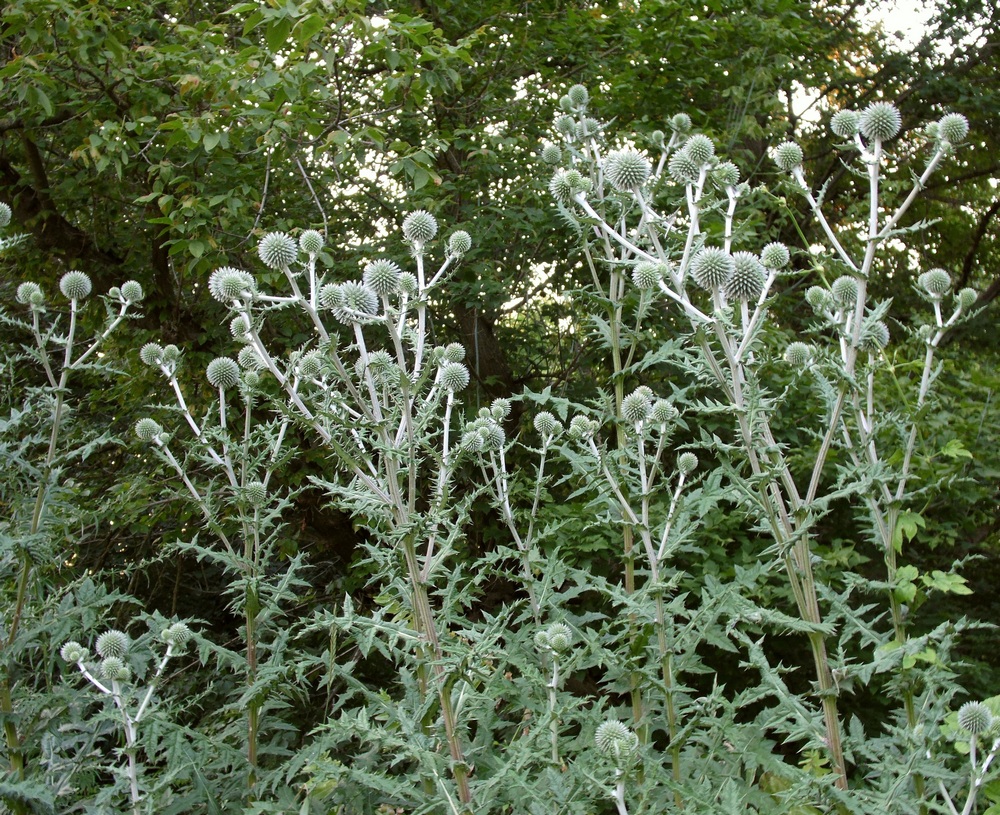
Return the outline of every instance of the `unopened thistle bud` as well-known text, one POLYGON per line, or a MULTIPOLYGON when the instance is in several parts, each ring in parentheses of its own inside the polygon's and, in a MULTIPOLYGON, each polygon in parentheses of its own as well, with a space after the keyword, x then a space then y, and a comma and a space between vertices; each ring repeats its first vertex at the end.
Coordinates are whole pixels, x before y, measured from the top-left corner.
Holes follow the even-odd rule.
POLYGON ((176 366, 180 359, 181 355, 180 349, 175 344, 169 344, 163 347, 162 356, 163 363, 170 366, 176 366))
POLYGON ((786 349, 784 359, 791 367, 800 369, 808 366, 812 358, 813 351, 811 346, 803 342, 792 342, 786 349))
POLYGON ((178 649, 182 648, 190 639, 192 634, 188 626, 181 622, 177 622, 163 629, 160 634, 161 641, 178 649))
POLYGON ((597 138, 601 135, 602 129, 601 123, 597 120, 588 116, 576 125, 576 136, 578 140, 583 141, 597 138))
POLYGON ((451 392, 455 392, 463 390, 467 387, 470 381, 470 375, 468 370, 465 365, 459 362, 446 362, 440 369, 441 384, 451 392))
POLYGON ((417 210, 407 215, 404 219, 402 229, 405 240, 413 245, 422 245, 430 241, 436 236, 438 229, 437 221, 430 213, 423 210, 417 210))
POLYGON ((694 471, 698 465, 698 459, 695 453, 685 452, 678 457, 677 464, 678 471, 683 474, 687 475, 694 471))
POLYGON ((566 115, 562 115, 557 118, 555 122, 555 129, 562 135, 571 138, 575 136, 576 130, 576 121, 572 116, 566 115))
POLYGON ((459 343, 455 342, 456 343, 450 343, 444 347, 442 354, 442 359, 447 362, 462 362, 465 358, 466 355, 464 347, 459 343))
POLYGON ((134 429, 137 437, 141 440, 149 442, 158 438, 162 432, 162 427, 154 420, 147 417, 137 421, 134 429))
POLYGON ((590 419, 582 415, 576 415, 570 422, 568 433, 571 439, 578 441, 584 441, 590 439, 593 435, 597 428, 597 422, 590 419))
POLYGON ((8 204, 0 202, 0 228, 3 228, 9 225, 12 217, 12 210, 8 204))
POLYGON ((263 482, 254 480, 248 482, 243 489, 243 495, 247 503, 254 508, 259 509, 265 506, 268 501, 268 492, 263 482))
POLYGON ((951 279, 949 274, 944 270, 940 268, 933 268, 919 275, 918 280, 918 285, 933 299, 938 300, 951 289, 951 279))
POLYGON ((670 127, 676 132, 681 135, 685 135, 692 129, 692 122, 690 116, 684 113, 678 113, 671 118, 669 122, 670 127))
POLYGON ((469 252, 472 247, 472 239, 468 232, 462 230, 458 230, 453 233, 449 237, 447 250, 449 255, 459 258, 469 252))
POLYGON ((852 305, 856 302, 859 291, 859 285, 856 279, 848 275, 844 275, 837 278, 833 283, 831 287, 831 293, 836 302, 842 306, 847 306, 852 305))
POLYGON ((306 230, 299 236, 299 246, 302 251, 310 255, 317 255, 322 249, 324 245, 324 239, 321 233, 315 230, 306 230))
POLYGON ((588 182, 577 170, 557 170, 549 184, 550 193, 561 203, 565 204, 570 203, 575 195, 581 192, 585 192, 590 187, 588 182))
POLYGON ((567 625, 562 623, 554 623, 548 627, 546 632, 549 648, 557 654, 564 653, 569 650, 572 645, 573 639, 572 629, 567 625))
POLYGON ((964 115, 957 113, 948 113, 939 120, 937 131, 940 138, 951 144, 959 144, 964 141, 968 135, 969 129, 969 123, 967 119, 964 115))
POLYGON ((206 377, 209 383, 214 387, 222 389, 230 388, 236 385, 239 381, 239 367, 235 360, 227 357, 220 357, 211 361, 208 365, 206 371, 206 377))
POLYGON ((129 637, 125 633, 115 629, 111 629, 101 634, 96 643, 96 649, 99 655, 103 658, 115 657, 120 658, 125 656, 128 652, 130 644, 129 637))
POLYGON ((861 113, 859 121, 859 129, 863 136, 870 140, 887 140, 895 136, 901 128, 902 122, 901 116, 897 108, 890 103, 882 102, 877 102, 870 105, 861 113))
POLYGON ((533 423, 534 427, 538 433, 544 437, 554 435, 557 427, 559 423, 551 412, 543 411, 536 414, 533 423))
POLYGON ((312 379, 318 377, 322 371, 322 357, 318 351, 310 351, 302 356, 299 360, 296 366, 296 372, 298 376, 304 379, 312 379))
POLYGON ((663 264, 646 261, 639 261, 632 270, 632 279, 635 286, 640 289, 645 290, 656 288, 664 277, 667 271, 663 264))
POLYGON ((622 767, 632 759, 638 750, 639 742, 638 737, 626 725, 615 719, 604 721, 598 728, 595 734, 595 743, 599 750, 609 756, 617 767, 622 767))
POLYGON ((589 93, 585 86, 581 84, 575 84, 569 88, 566 95, 569 99, 572 105, 577 108, 584 108, 589 102, 589 93))
POLYGON ((696 284, 705 289, 710 290, 723 286, 729 279, 733 273, 735 266, 734 258, 722 249, 714 247, 703 247, 695 255, 691 262, 691 274, 696 284))
POLYGON ((613 187, 621 191, 635 191, 644 184, 650 175, 651 169, 649 161, 640 153, 633 149, 627 148, 622 150, 614 151, 608 154, 604 166, 605 176, 613 187))
POLYGON ((75 664, 81 662, 87 658, 88 654, 88 650, 78 642, 74 641, 69 641, 63 645, 60 651, 60 655, 66 663, 75 664))
POLYGON ((768 244, 762 249, 760 257, 762 264, 766 267, 772 269, 780 269, 786 267, 790 261, 790 254, 788 249, 783 243, 777 242, 773 242, 768 244))
POLYGON ((652 405, 650 416, 650 420, 657 425, 664 425, 674 421, 679 417, 679 412, 671 401, 664 399, 657 399, 652 405))
POLYGON ((497 398, 491 403, 490 412, 492 418, 499 422, 505 420, 509 417, 511 410, 511 403, 509 399, 503 398, 497 398))
POLYGON ((65 297, 70 300, 81 300, 87 297, 90 293, 92 289, 92 284, 89 276, 82 272, 78 271, 70 271, 63 275, 59 283, 60 290, 65 297))
POLYGON ((247 294, 252 295, 256 290, 256 283, 253 277, 248 272, 230 267, 221 267, 213 272, 210 276, 208 286, 211 296, 219 302, 229 304, 234 300, 242 299, 247 294))
POLYGON ((159 344, 150 342, 143 345, 140 350, 139 355, 141 361, 148 366, 159 366, 163 361, 164 350, 159 344))
POLYGON ((261 371, 265 366, 264 361, 254 347, 250 346, 246 346, 238 352, 237 361, 240 367, 246 370, 253 371, 261 371))
POLYGON ((337 286, 334 295, 332 306, 334 315, 339 321, 350 324, 367 322, 377 314, 378 308, 378 298, 375 292, 369 287, 353 281, 349 281, 337 286))
POLYGON ((808 304, 816 311, 821 311, 829 308, 833 304, 833 300, 832 296, 828 290, 821 286, 811 286, 806 291, 805 298, 808 304))
POLYGON ((277 232, 272 232, 264 235, 258 245, 258 254, 261 260, 267 268, 278 269, 286 267, 296 260, 298 253, 298 245, 289 235, 277 232))
POLYGON ((638 425, 645 421, 651 415, 652 407, 650 400, 646 394, 636 391, 624 397, 622 404, 622 415, 624 420, 632 425, 638 425))
POLYGON ((411 296, 417 293, 419 288, 419 283, 417 277, 413 274, 409 272, 403 272, 399 280, 399 287, 401 292, 407 296, 411 296))
POLYGON ((142 287, 137 281, 129 280, 122 284, 120 288, 122 298, 127 302, 132 303, 141 301, 144 295, 142 287))
POLYGON ((40 296, 43 292, 38 284, 29 281, 21 283, 16 290, 16 299, 18 303, 26 305, 31 303, 33 296, 40 296))
POLYGON ((884 349, 888 344, 890 339, 890 335, 888 327, 883 321, 876 321, 864 325, 862 329, 861 342, 861 347, 866 350, 871 351, 876 351, 884 349))
POLYGON ((236 341, 243 344, 247 344, 253 341, 249 332, 251 331, 251 324, 250 319, 247 314, 242 313, 237 315, 230 321, 229 326, 231 334, 236 341))
POLYGON ((786 172, 790 172, 801 165, 803 160, 803 151, 799 145, 791 141, 787 141, 775 147, 774 156, 774 160, 778 167, 786 172))
POLYGON ((649 136, 650 143, 657 148, 663 148, 665 140, 665 133, 661 130, 658 129, 651 132, 649 136))
POLYGON ((971 701, 962 705, 958 712, 958 720, 959 726, 972 735, 979 735, 984 733, 990 728, 993 718, 991 711, 983 702, 971 701))
POLYGON ((715 154, 715 147, 710 138, 702 134, 697 134, 691 136, 685 144, 684 149, 692 161, 700 167, 710 162, 715 154))
POLYGON ((560 147, 554 144, 545 144, 541 151, 541 160, 547 164, 556 165, 562 162, 562 151, 560 147))
POLYGON ((765 270, 755 254, 741 251, 733 254, 733 269, 732 273, 725 283, 725 293, 727 298, 732 300, 755 301, 761 294, 766 278, 765 270))
POLYGON ((402 271, 398 265, 390 260, 380 259, 367 264, 364 268, 362 279, 364 284, 374 291, 377 295, 384 296, 394 294, 398 289, 399 281, 402 271))
POLYGON ((856 111, 848 110, 842 110, 835 113, 830 122, 831 131, 837 136, 843 138, 852 138, 859 132, 860 122, 860 115, 856 111))
POLYGON ((729 187, 734 187, 740 182, 740 174, 739 170, 735 164, 728 161, 718 163, 718 165, 711 170, 711 177, 714 184, 722 189, 729 187))
POLYGON ((978 292, 972 288, 963 288, 957 293, 956 297, 960 308, 964 311, 966 311, 971 308, 976 302, 978 298, 978 292))
POLYGON ((682 149, 673 153, 668 162, 667 169, 672 179, 679 184, 691 184, 696 182, 700 175, 700 167, 696 162, 691 159, 686 150, 682 149))
POLYGON ((130 669, 121 658, 114 656, 109 656, 102 661, 100 667, 100 672, 103 678, 110 681, 128 681, 131 675, 130 669))

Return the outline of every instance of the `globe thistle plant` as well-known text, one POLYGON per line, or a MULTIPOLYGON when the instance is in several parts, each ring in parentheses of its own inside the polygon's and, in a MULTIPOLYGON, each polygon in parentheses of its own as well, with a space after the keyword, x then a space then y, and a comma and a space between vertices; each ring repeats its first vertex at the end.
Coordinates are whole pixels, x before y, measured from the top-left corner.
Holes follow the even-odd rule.
POLYGON ((898 110, 894 105, 884 102, 877 102, 868 106, 861 114, 859 120, 859 128, 862 135, 867 139, 874 141, 886 141, 897 135, 901 128, 902 122, 901 116, 898 110))

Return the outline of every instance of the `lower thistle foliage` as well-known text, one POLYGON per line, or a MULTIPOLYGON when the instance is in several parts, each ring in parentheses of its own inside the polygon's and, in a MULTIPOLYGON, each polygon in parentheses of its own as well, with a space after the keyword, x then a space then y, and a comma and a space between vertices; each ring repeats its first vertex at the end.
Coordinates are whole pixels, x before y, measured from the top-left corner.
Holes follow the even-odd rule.
MULTIPOLYGON (((869 184, 868 216, 854 231, 833 229, 807 179, 802 148, 788 141, 772 153, 791 190, 803 196, 828 241, 820 275, 801 285, 804 252, 773 241, 755 245, 740 210, 755 194, 683 113, 652 135, 650 155, 637 138, 616 143, 591 110, 587 89, 575 85, 564 97, 542 160, 555 168, 550 188, 560 213, 578 235, 591 286, 576 296, 607 357, 607 389, 583 404, 546 392, 520 395, 531 422, 515 438, 512 399, 474 405, 465 348, 436 342, 430 305, 474 243, 464 230, 440 239, 436 217, 419 209, 400 221, 406 260, 372 257, 354 277, 332 269, 321 232, 267 232, 257 246, 261 271, 222 266, 208 279, 208 292, 226 312, 235 347, 207 363, 200 393, 183 374, 184 350, 150 341, 137 354, 171 396, 133 424, 133 443, 196 509, 203 523, 172 544, 223 573, 240 630, 234 642, 214 644, 201 632, 197 660, 180 659, 191 631, 153 616, 138 648, 123 630, 106 630, 88 651, 92 630, 74 631, 60 642, 64 687, 78 691, 68 710, 96 710, 91 729, 75 721, 87 769, 116 783, 69 770, 55 792, 34 798, 18 731, 8 731, 6 758, 21 787, 0 785, 15 810, 130 807, 135 812, 526 813, 811 812, 971 814, 981 802, 1000 742, 997 700, 968 701, 957 681, 955 650, 966 620, 921 626, 917 607, 932 592, 968 592, 957 573, 923 572, 905 559, 933 478, 921 450, 920 422, 932 401, 940 342, 975 309, 975 291, 955 291, 944 269, 923 270, 913 281, 927 318, 904 336, 870 291, 886 241, 905 236, 904 217, 924 183, 966 137, 965 119, 950 113, 926 131, 925 164, 901 202, 882 199, 881 182, 901 117, 889 103, 836 114, 832 124, 869 184), (321 492, 359 530, 361 587, 328 603, 308 581, 309 554, 289 544, 288 513, 303 490, 321 492), (802 297, 815 318, 806 336, 792 336, 769 315, 778 297, 802 297), (325 464, 303 485, 291 477, 312 447, 325 464), (274 324, 296 324, 308 341, 288 353, 274 324), (196 694, 205 716, 170 725, 185 714, 178 686, 196 694), (896 375, 903 354, 913 356, 915 376, 896 375), (837 542, 850 536, 857 548, 838 558, 837 542)), ((66 371, 80 366, 97 346, 74 359, 71 342, 41 333, 42 289, 24 282, 16 297, 30 312, 50 386, 64 390, 43 350, 49 339, 66 346, 66 371)), ((132 281, 111 293, 110 333, 142 291, 132 281)), ((73 306, 91 292, 88 276, 71 271, 60 287, 73 306)))

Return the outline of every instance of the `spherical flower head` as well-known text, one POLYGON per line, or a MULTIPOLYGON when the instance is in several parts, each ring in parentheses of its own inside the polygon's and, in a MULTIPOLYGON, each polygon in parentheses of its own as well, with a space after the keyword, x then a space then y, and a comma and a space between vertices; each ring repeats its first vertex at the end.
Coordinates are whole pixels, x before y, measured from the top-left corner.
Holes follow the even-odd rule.
POLYGON ((123 632, 114 629, 110 629, 99 636, 96 645, 96 649, 99 655, 103 658, 108 658, 112 657, 121 658, 127 654, 130 646, 130 641, 128 636, 123 632))
POLYGON ((554 623, 548 627, 545 633, 547 637, 549 649, 558 654, 565 653, 571 648, 573 641, 573 633, 569 626, 563 623, 554 623))
POLYGON ((700 175, 700 168, 698 164, 691 159, 686 150, 681 149, 673 153, 667 164, 668 172, 673 180, 680 184, 691 184, 696 182, 700 175))
POLYGON ((843 138, 852 138, 859 132, 860 124, 860 114, 855 111, 849 110, 840 110, 832 118, 830 123, 831 131, 837 136, 843 138))
POLYGON ((650 418, 652 422, 658 425, 665 425, 673 422, 678 418, 679 412, 671 401, 664 399, 658 399, 653 402, 650 414, 650 418))
POLYGON ((462 391, 467 387, 470 381, 470 375, 468 370, 465 365, 460 362, 445 362, 440 369, 440 380, 443 386, 448 390, 452 392, 462 391))
POLYGON ((972 288, 963 288, 957 293, 956 297, 961 310, 966 311, 970 309, 976 302, 978 298, 978 292, 972 288))
POLYGON ((575 441, 585 441, 591 438, 596 431, 598 423, 582 415, 576 415, 570 422, 568 433, 571 439, 575 441))
POLYGON ((273 269, 278 269, 289 266, 298 257, 298 246, 294 239, 285 233, 272 232, 264 235, 258 245, 258 255, 266 267, 273 269))
POLYGON ((640 289, 645 290, 656 288, 667 273, 666 267, 660 263, 645 261, 639 261, 632 270, 632 279, 635 286, 640 289))
POLYGON ((606 178, 613 187, 620 191, 635 191, 645 183, 651 172, 650 162, 639 152, 630 148, 610 152, 605 161, 604 169, 606 178))
POLYGON ((831 292, 838 305, 845 306, 853 305, 856 302, 859 291, 859 285, 856 279, 847 275, 836 278, 831 287, 831 292))
POLYGON ((583 141, 590 139, 598 138, 602 131, 602 126, 599 121, 588 116, 576 125, 576 136, 578 140, 583 141))
POLYGON ((589 102, 589 93, 586 87, 581 84, 575 84, 569 88, 566 94, 573 106, 580 109, 584 108, 589 102))
POLYGON ((318 293, 318 300, 321 307, 325 309, 333 309, 337 308, 341 301, 340 284, 328 283, 322 286, 318 293))
POLYGON ((308 255, 315 256, 322 250, 325 242, 322 234, 316 230, 310 230, 303 231, 299 237, 299 248, 308 255))
POLYGON ((230 267, 221 267, 213 272, 210 276, 208 286, 211 296, 219 302, 229 304, 233 301, 241 299, 247 294, 252 295, 256 290, 256 283, 253 277, 248 272, 230 267))
POLYGON ((90 293, 92 289, 92 284, 89 276, 82 272, 78 271, 70 271, 63 275, 59 283, 60 290, 65 297, 70 300, 81 300, 87 297, 90 293))
POLYGON ((121 289, 121 295, 124 300, 130 303, 138 302, 143 299, 144 293, 141 284, 133 280, 129 280, 122 284, 121 289))
POLYGON ((416 276, 409 272, 403 272, 399 280, 399 287, 401 292, 407 296, 411 296, 417 293, 419 289, 419 282, 416 276))
POLYGON ((578 193, 587 191, 589 187, 588 180, 584 179, 580 172, 575 170, 558 170, 550 181, 549 189, 555 199, 564 205, 571 202, 574 196, 578 193))
POLYGON ((490 407, 490 416, 498 422, 506 420, 510 416, 511 410, 511 402, 508 398, 495 398, 490 407))
POLYGON ((148 366, 159 366, 163 361, 163 356, 164 350, 159 344, 150 342, 143 345, 140 350, 139 355, 141 361, 148 366))
POLYGON ((638 750, 639 742, 638 738, 626 725, 615 719, 604 721, 597 729, 595 735, 595 742, 598 749, 609 756, 618 767, 625 765, 632 759, 638 750))
POLYGON ((775 147, 774 156, 774 160, 780 169, 787 172, 790 172, 801 165, 803 160, 803 151, 799 145, 791 141, 787 141, 775 147))
POLYGON ((535 429, 541 436, 546 437, 554 435, 561 426, 553 414, 547 411, 541 411, 534 417, 533 424, 535 429))
POLYGON ((493 419, 485 419, 477 421, 479 435, 483 438, 483 444, 482 449, 488 451, 501 449, 504 445, 506 440, 505 433, 501 425, 493 419))
POLYGON ((944 269, 938 268, 933 268, 921 274, 918 278, 918 285, 933 299, 939 299, 951 290, 951 280, 950 276, 944 269))
POLYGON ((981 735, 990 729, 993 718, 991 711, 984 703, 977 701, 969 701, 962 705, 958 712, 958 722, 960 727, 972 735, 981 735))
POLYGON ((576 121, 572 116, 566 115, 560 115, 555 121, 555 129, 563 136, 573 138, 576 133, 576 121))
POLYGON ((175 344, 169 344, 163 347, 162 356, 162 360, 165 365, 175 367, 180 360, 181 354, 180 350, 175 344))
POLYGON ((110 681, 128 681, 131 675, 130 669, 121 658, 114 656, 109 656, 102 660, 100 667, 100 672, 103 678, 110 681))
POLYGON ((714 144, 710 138, 702 134, 695 134, 690 137, 685 144, 684 149, 687 153, 690 159, 700 167, 710 162, 715 154, 715 148, 714 144))
POLYGON ((652 409, 652 405, 649 398, 645 393, 636 391, 624 397, 622 404, 622 415, 624 420, 632 425, 638 425, 646 421, 650 416, 652 409))
POLYGON ((890 339, 890 335, 888 327, 883 321, 875 321, 863 326, 861 338, 861 347, 866 350, 874 352, 884 349, 888 344, 890 339))
POLYGON ((161 641, 168 645, 173 645, 175 649, 180 649, 184 647, 191 638, 192 634, 189 628, 185 623, 177 622, 163 629, 160 634, 161 641))
POLYGON ((137 421, 134 429, 137 437, 142 441, 150 442, 158 438, 162 432, 162 427, 154 420, 147 417, 137 421))
POLYGON ((770 269, 781 269, 788 265, 790 261, 790 254, 788 249, 783 243, 777 242, 773 242, 768 244, 762 249, 760 257, 761 263, 766 267, 770 269))
POLYGON ((683 474, 687 475, 694 471, 698 465, 698 459, 695 453, 685 452, 678 457, 677 464, 678 471, 683 474))
POLYGON ((12 217, 12 210, 8 204, 0 202, 0 228, 3 228, 9 225, 12 217))
POLYGON ((967 119, 964 115, 957 113, 948 113, 939 120, 937 130, 939 138, 951 144, 960 144, 967 138, 969 130, 969 123, 967 119))
POLYGON ((296 372, 299 377, 305 379, 313 379, 319 376, 322 371, 322 355, 317 351, 311 351, 301 356, 296 365, 296 372))
POLYGON ((670 119, 669 124, 672 130, 681 135, 685 135, 690 132, 692 125, 692 121, 689 115, 682 113, 678 113, 670 119))
POLYGON ((460 445, 462 450, 466 452, 473 453, 482 452, 485 448, 485 441, 483 437, 475 423, 470 423, 465 428, 460 445))
POLYGON ((875 102, 870 105, 861 113, 859 121, 859 130, 866 139, 884 141, 892 138, 900 131, 902 123, 900 112, 893 104, 885 102, 875 102))
POLYGON ((408 214, 404 219, 402 229, 405 240, 413 245, 424 245, 437 235, 438 227, 435 217, 423 210, 418 210, 408 214))
POLYGON ((236 341, 243 344, 248 344, 252 342, 252 337, 250 333, 252 327, 250 319, 247 314, 241 313, 232 318, 229 324, 230 333, 236 341))
POLYGON ((806 291, 805 298, 807 302, 812 308, 818 312, 829 308, 833 303, 832 296, 829 291, 821 286, 810 286, 806 291))
POLYGON ((211 361, 208 365, 206 371, 206 377, 209 383, 214 387, 222 389, 227 389, 236 385, 239 381, 239 367, 235 360, 227 357, 220 357, 211 361))
POLYGON ((755 301, 760 295, 766 280, 766 273, 757 256, 749 252, 740 251, 733 254, 733 271, 725 284, 725 293, 728 299, 734 300, 755 301))
POLYGON ((547 630, 538 630, 534 636, 533 639, 535 646, 539 651, 548 652, 552 650, 547 630))
POLYGON ((38 284, 29 281, 21 283, 18 287, 15 296, 18 303, 25 305, 30 304, 33 298, 42 294, 42 290, 38 284))
POLYGON ((78 642, 74 641, 68 641, 61 647, 60 654, 64 661, 71 664, 79 663, 85 660, 88 656, 88 650, 78 642))
POLYGON ((261 371, 266 365, 255 348, 251 346, 247 346, 239 351, 237 358, 238 365, 243 369, 250 371, 261 371))
POLYGON ((456 343, 450 343, 442 350, 442 359, 447 362, 462 362, 466 357, 465 349, 460 343, 454 342, 456 343))
POLYGON ((247 503, 253 508, 259 509, 267 505, 269 496, 267 489, 263 482, 255 480, 246 483, 243 489, 243 495, 247 503))
POLYGON ((450 235, 448 242, 448 254, 459 258, 469 252, 472 247, 472 239, 468 232, 461 230, 457 230, 450 235))
POLYGON ((665 144, 665 134, 662 130, 656 129, 649 134, 649 141, 654 147, 663 148, 665 144))
POLYGON ((386 296, 394 293, 398 290, 400 277, 403 272, 397 264, 389 260, 379 259, 368 264, 364 267, 362 279, 364 284, 374 291, 377 295, 386 296))
POLYGON ((734 187, 740 182, 740 174, 739 170, 735 164, 728 161, 720 163, 711 170, 711 179, 716 186, 722 189, 729 187, 734 187))
POLYGON ((378 312, 378 298, 374 290, 361 283, 350 281, 337 286, 332 307, 335 317, 340 321, 348 324, 369 322, 378 312))
POLYGON ((813 355, 813 349, 809 344, 802 342, 792 342, 786 349, 784 356, 785 361, 793 368, 800 369, 807 367, 810 363, 813 355))
POLYGON ((558 145, 552 144, 547 144, 543 146, 540 154, 542 162, 552 165, 556 165, 562 162, 562 150, 558 145))
POLYGON ((715 289, 724 285, 733 273, 735 266, 735 262, 732 256, 720 248, 712 247, 703 247, 695 255, 691 262, 691 274, 696 284, 707 290, 715 289))

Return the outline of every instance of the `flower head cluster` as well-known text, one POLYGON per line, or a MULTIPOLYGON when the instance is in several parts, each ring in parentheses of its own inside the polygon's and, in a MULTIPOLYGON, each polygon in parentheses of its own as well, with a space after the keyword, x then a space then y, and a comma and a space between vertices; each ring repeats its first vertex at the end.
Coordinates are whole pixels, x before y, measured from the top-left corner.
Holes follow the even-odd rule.
POLYGON ((466 424, 461 443, 462 449, 471 452, 487 452, 501 449, 507 440, 503 428, 488 408, 483 408, 476 419, 466 424))
POLYGON ((599 750, 609 756, 617 768, 622 768, 629 764, 638 751, 639 739, 626 725, 616 719, 610 719, 600 724, 595 733, 595 743, 599 750))
POLYGON ((554 623, 537 632, 534 638, 534 642, 539 651, 561 654, 569 651, 573 643, 573 633, 571 628, 563 623, 554 623))
POLYGON ((252 299, 257 291, 255 279, 248 272, 230 267, 221 267, 211 274, 208 284, 209 291, 212 297, 222 303, 229 304, 236 300, 252 299))
POLYGON ((535 415, 533 422, 534 429, 542 436, 544 442, 550 440, 561 433, 563 429, 562 423, 551 413, 547 411, 542 411, 535 415))

